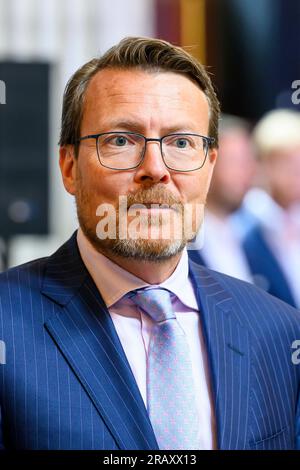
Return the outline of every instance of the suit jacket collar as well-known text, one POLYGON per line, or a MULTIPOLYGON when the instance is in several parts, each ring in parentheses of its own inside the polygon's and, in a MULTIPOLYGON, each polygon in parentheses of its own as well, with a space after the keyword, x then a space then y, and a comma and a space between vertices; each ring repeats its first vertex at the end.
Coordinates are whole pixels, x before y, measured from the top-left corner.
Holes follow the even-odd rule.
MULTIPOLYGON (((60 306, 45 322, 45 326, 82 384, 116 441, 120 449, 157 449, 158 447, 145 406, 123 349, 106 306, 98 290, 83 263, 78 250, 75 232, 69 241, 48 259, 42 287, 42 293, 60 306)), ((212 272, 190 261, 190 274, 195 284, 197 296, 208 354, 215 404, 218 448, 244 448, 247 440, 247 429, 249 390, 249 342, 247 332, 235 315, 236 307, 230 295, 215 278, 212 272)))

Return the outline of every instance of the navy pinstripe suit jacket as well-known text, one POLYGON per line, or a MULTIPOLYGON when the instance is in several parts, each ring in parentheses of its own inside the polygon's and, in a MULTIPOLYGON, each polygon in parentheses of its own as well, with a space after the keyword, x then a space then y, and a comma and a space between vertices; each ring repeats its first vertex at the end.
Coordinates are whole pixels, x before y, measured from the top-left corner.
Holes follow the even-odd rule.
MULTIPOLYGON (((157 449, 157 443, 140 393, 107 309, 80 256, 75 235, 53 255, 10 270, 0 275, 0 339, 6 343, 6 363, 0 366, 1 446, 10 449, 157 449)), ((292 363, 292 342, 300 337, 300 313, 282 302, 246 283, 209 270, 191 262, 190 271, 197 293, 202 324, 209 357, 217 427, 218 449, 290 449, 295 447, 297 439, 300 446, 300 409, 299 400, 300 366, 292 363)))

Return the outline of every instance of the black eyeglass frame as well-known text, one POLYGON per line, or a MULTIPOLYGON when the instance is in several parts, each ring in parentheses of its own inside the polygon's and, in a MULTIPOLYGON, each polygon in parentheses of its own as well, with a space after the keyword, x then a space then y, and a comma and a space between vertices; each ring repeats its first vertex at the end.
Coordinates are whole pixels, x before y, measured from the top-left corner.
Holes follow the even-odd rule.
POLYGON ((98 159, 100 164, 104 167, 114 170, 121 171, 125 171, 134 169, 138 167, 142 164, 145 155, 147 142, 159 142, 161 155, 164 163, 167 168, 173 171, 182 172, 189 172, 196 171, 202 168, 206 161, 209 150, 212 146, 215 141, 215 138, 201 135, 194 133, 173 133, 165 135, 160 138, 148 138, 141 134, 133 132, 127 131, 112 131, 108 132, 86 135, 77 139, 76 144, 80 144, 81 141, 93 138, 96 139, 96 146, 98 159), (98 141, 99 137, 106 135, 112 135, 110 134, 125 135, 135 135, 140 137, 144 139, 144 148, 143 153, 138 164, 134 166, 127 168, 113 168, 102 163, 100 155, 99 156, 98 141), (198 167, 194 169, 190 170, 181 170, 175 169, 166 164, 165 159, 163 154, 162 145, 164 138, 173 136, 194 136, 203 138, 206 144, 206 148, 205 157, 203 163, 198 167))

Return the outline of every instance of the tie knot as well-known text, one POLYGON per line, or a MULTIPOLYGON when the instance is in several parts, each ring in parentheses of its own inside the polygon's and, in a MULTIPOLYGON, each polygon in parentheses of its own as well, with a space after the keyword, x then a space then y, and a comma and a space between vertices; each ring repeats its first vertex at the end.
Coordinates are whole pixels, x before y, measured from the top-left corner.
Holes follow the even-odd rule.
POLYGON ((147 289, 136 290, 130 293, 129 297, 136 305, 144 310, 154 321, 159 322, 171 319, 175 319, 176 317, 173 311, 172 306, 170 293, 166 289, 158 288, 153 288, 147 289))

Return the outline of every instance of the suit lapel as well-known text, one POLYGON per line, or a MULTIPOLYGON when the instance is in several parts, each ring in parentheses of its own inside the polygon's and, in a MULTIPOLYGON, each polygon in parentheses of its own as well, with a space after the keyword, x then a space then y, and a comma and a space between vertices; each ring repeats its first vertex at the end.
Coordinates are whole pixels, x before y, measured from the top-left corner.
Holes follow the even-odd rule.
POLYGON ((250 353, 248 333, 239 318, 240 309, 234 303, 228 291, 223 288, 210 271, 190 261, 190 273, 195 283, 198 303, 200 308, 202 324, 207 350, 212 382, 214 399, 217 435, 217 445, 219 449, 242 449, 247 447, 248 437, 248 432, 250 381, 250 353))
POLYGON ((157 443, 141 396, 110 316, 108 311, 96 287, 88 273, 81 259, 75 235, 49 259, 42 289, 43 294, 56 302, 60 307, 56 314, 52 314, 45 322, 45 326, 90 397, 103 420, 114 437, 120 449, 158 449, 157 443))

